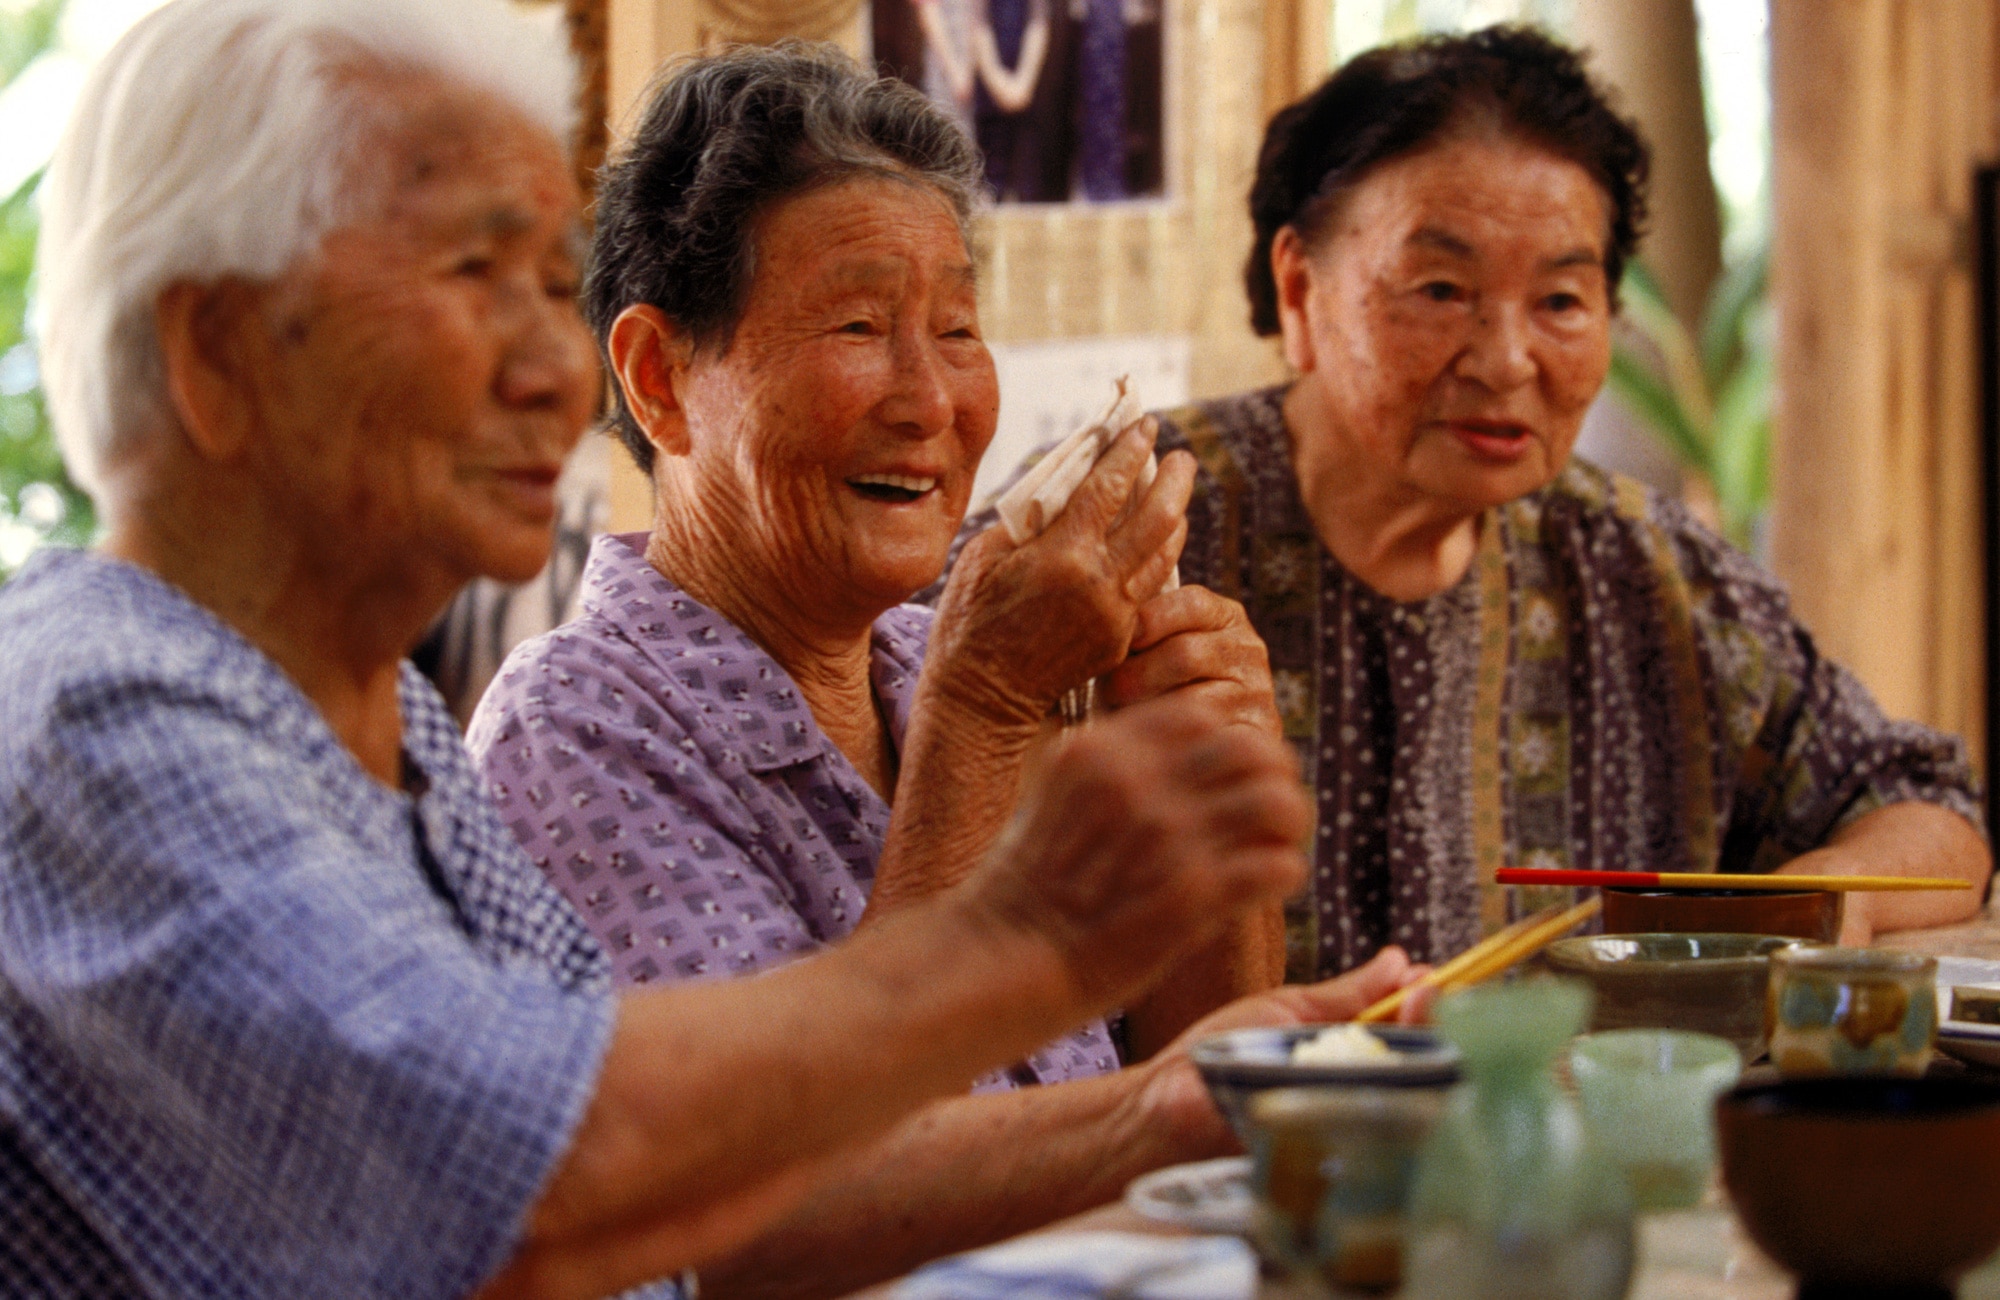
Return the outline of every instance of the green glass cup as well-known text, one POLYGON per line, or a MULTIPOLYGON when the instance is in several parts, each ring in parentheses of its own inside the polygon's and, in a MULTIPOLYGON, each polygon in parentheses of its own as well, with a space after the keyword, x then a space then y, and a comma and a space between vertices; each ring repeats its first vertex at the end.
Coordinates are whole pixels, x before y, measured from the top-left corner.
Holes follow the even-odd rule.
POLYGON ((1650 1211, 1692 1207, 1701 1201, 1716 1159, 1714 1099, 1735 1084, 1741 1072, 1741 1058, 1732 1042, 1712 1035, 1678 1030, 1626 1029, 1585 1035, 1571 1043, 1569 1060, 1587 1130, 1596 1149, 1623 1172, 1637 1210, 1650 1211))

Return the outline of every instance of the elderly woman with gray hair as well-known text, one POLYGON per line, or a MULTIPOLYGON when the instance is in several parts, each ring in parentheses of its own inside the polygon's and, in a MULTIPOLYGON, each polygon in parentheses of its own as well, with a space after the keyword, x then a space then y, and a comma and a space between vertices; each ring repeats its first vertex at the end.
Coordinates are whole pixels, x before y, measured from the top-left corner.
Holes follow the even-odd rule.
MULTIPOLYGON (((1194 702, 1152 704, 1069 746, 995 852, 811 965, 721 986, 612 993, 606 954, 496 819, 441 701, 402 659, 437 610, 469 576, 527 577, 547 558, 556 470, 598 406, 598 371, 575 302, 581 208, 564 147, 571 71, 559 44, 491 0, 175 0, 141 22, 93 72, 45 182, 43 366, 67 463, 96 496, 109 533, 96 551, 40 554, 0 594, 0 1290, 39 1295, 390 1297, 611 1294, 741 1245, 813 1184, 814 1163, 1147 987, 1178 954, 1299 881, 1304 802, 1282 749, 1194 702)), ((1324 999, 1349 1010, 1386 984, 1353 981, 1324 999)))

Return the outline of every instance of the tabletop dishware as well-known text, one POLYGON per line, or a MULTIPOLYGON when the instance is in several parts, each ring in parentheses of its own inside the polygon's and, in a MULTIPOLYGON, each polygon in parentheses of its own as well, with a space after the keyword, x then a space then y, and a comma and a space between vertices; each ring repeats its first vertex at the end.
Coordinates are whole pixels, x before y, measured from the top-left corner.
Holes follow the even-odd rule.
POLYGON ((1248 1116, 1252 1132, 1255 1241, 1269 1260, 1294 1272, 1311 1272, 1336 1290, 1385 1291, 1400 1285, 1403 1269, 1405 1204, 1417 1155, 1443 1105, 1442 1089, 1282 1088, 1257 1094, 1249 1103, 1248 1116))
POLYGON ((1730 933, 1790 936, 1831 944, 1838 940, 1844 913, 1844 893, 1820 890, 1770 891, 1606 888, 1602 891, 1605 933, 1730 933))
POLYGON ((1625 1029, 1584 1035, 1570 1043, 1569 1063, 1589 1135, 1598 1150, 1622 1170, 1637 1209, 1647 1211, 1693 1207, 1702 1199, 1715 1158, 1713 1108, 1715 1096, 1737 1083, 1743 1064, 1734 1043, 1712 1035, 1675 1030, 1625 1029))
POLYGON ((1800 1277, 1800 1300, 1859 1295, 1949 1296, 1960 1275, 2000 1248, 2000 1085, 1969 1080, 1846 1077, 1791 1080, 1738 1088, 1718 1100, 1717 1122, 1724 1183, 1751 1238, 1777 1262, 1800 1277))
POLYGON ((2000 1067, 2000 1025, 1965 1020, 1958 1015, 1954 995, 1959 988, 2000 992, 2000 961, 1954 956, 1939 956, 1936 980, 1939 1016, 1937 1047, 1962 1061, 1983 1067, 2000 1067))
POLYGON ((1772 1063, 1786 1078, 1829 1074, 1921 1076, 1930 1061, 1938 1030, 1937 959, 1923 954, 1859 948, 1790 949, 1773 954, 1766 1013, 1772 1063))
POLYGON ((1575 980, 1533 979, 1482 986, 1447 996, 1435 1011, 1439 1029, 1462 1053, 1467 1080, 1453 1091, 1419 1161, 1408 1212, 1405 1296, 1420 1300, 1613 1300, 1626 1294, 1635 1258, 1631 1204, 1621 1176, 1590 1144, 1578 1108, 1556 1085, 1552 1068, 1556 1055, 1584 1024, 1592 1001, 1589 986, 1575 980))
POLYGON ((1635 933, 1580 937, 1557 942, 1542 957, 1553 971, 1586 979, 1597 993, 1590 1029, 1666 1028, 1713 1034, 1734 1043, 1747 1063, 1761 1055, 1765 1045, 1766 992, 1771 954, 1807 945, 1805 940, 1765 935, 1635 933))
POLYGON ((1201 1232, 1247 1235, 1253 1228, 1254 1204, 1250 1188, 1251 1160, 1246 1156, 1232 1156, 1172 1166, 1147 1173, 1128 1185, 1124 1199, 1126 1206, 1144 1218, 1201 1232))
POLYGON ((1294 1048, 1337 1026, 1308 1025, 1240 1029, 1197 1042, 1190 1054, 1214 1101, 1248 1150, 1254 1135, 1248 1122, 1247 1107, 1251 1096, 1270 1089, 1307 1086, 1443 1089, 1459 1079, 1459 1052, 1430 1028, 1370 1025, 1365 1030, 1392 1051, 1382 1058, 1327 1064, 1293 1061, 1294 1048))

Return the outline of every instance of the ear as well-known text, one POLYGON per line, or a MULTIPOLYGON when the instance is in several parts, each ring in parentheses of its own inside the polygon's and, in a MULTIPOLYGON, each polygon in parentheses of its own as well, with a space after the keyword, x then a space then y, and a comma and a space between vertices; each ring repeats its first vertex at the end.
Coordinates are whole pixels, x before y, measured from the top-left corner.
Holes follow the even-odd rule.
POLYGON ((1305 244, 1294 227, 1287 225, 1277 232, 1270 253, 1284 357, 1294 371, 1302 374, 1314 370, 1316 361, 1307 306, 1312 287, 1313 268, 1305 244))
POLYGON ((686 416, 678 395, 691 363, 693 348, 687 333, 655 306, 640 304, 625 308, 612 324, 607 342, 612 371, 636 423, 662 456, 688 455, 691 445, 686 416))
POLYGON ((155 332, 162 355, 167 396, 190 444, 205 458, 217 461, 232 460, 250 440, 254 423, 254 406, 244 381, 248 371, 242 346, 244 328, 260 328, 247 286, 235 281, 210 286, 177 281, 161 292, 154 306, 155 332))

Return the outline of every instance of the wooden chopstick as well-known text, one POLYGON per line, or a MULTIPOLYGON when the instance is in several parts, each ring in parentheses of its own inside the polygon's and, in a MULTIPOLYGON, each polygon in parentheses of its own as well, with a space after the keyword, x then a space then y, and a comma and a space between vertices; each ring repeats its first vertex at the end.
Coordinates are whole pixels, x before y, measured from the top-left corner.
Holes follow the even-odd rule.
MULTIPOLYGON (((1559 904, 1516 921, 1482 940, 1446 962, 1435 967, 1415 981, 1377 1001, 1355 1018, 1357 1023, 1376 1023, 1392 1018, 1408 998, 1421 989, 1445 987, 1461 974, 1479 965, 1490 955, 1568 914, 1559 904)), ((1600 905, 1594 899, 1591 904, 1581 905, 1592 909, 1577 919, 1587 919, 1600 905)), ((1578 922, 1572 920, 1563 925, 1564 930, 1578 922)))
POLYGON ((1496 882, 1509 885, 1558 886, 1613 888, 1728 889, 1773 891, 1816 890, 1839 892, 1862 891, 1956 890, 1972 888, 1971 882, 1961 879, 1884 876, 1810 875, 1668 872, 1629 872, 1520 868, 1503 868, 1496 872, 1496 882))
POLYGON ((1563 936, 1571 929, 1595 916, 1602 908, 1602 898, 1593 897, 1530 929, 1483 955, 1480 961, 1455 974, 1442 985, 1444 991, 1463 989, 1492 978, 1531 956, 1563 936))

